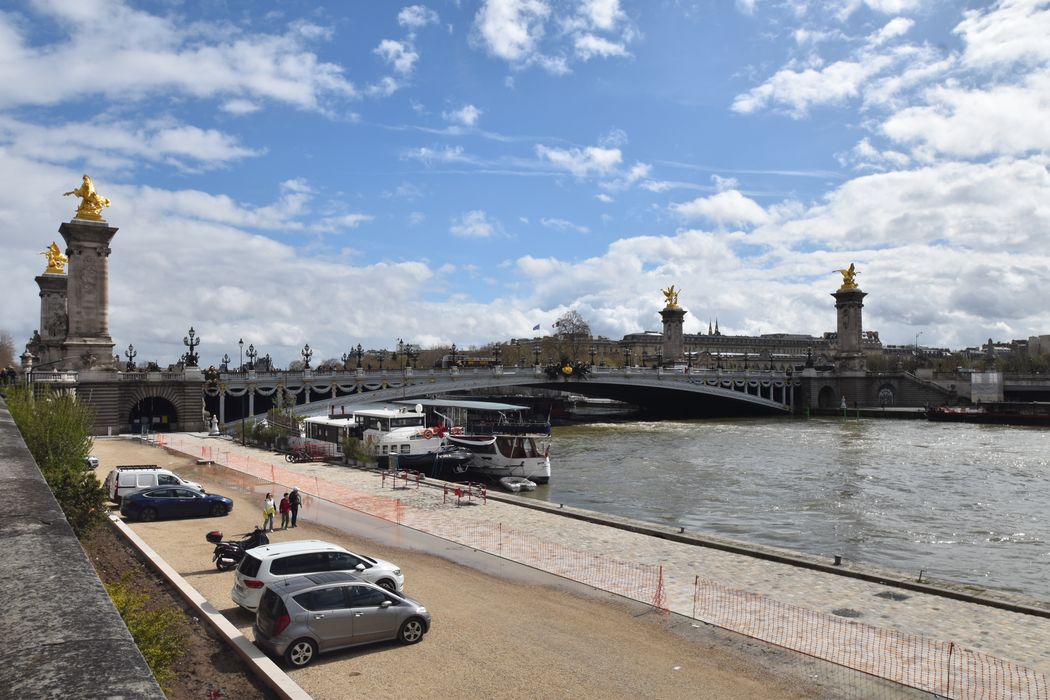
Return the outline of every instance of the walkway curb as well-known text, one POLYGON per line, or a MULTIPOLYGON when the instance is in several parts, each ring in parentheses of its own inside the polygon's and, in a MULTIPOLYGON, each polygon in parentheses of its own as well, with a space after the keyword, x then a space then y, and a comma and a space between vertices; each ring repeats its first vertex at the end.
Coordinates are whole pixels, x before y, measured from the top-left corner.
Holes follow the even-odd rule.
POLYGON ((267 656, 250 642, 241 632, 220 613, 193 587, 117 516, 110 514, 109 520, 121 536, 142 553, 151 564, 225 641, 261 680, 284 700, 313 700, 310 696, 267 656))

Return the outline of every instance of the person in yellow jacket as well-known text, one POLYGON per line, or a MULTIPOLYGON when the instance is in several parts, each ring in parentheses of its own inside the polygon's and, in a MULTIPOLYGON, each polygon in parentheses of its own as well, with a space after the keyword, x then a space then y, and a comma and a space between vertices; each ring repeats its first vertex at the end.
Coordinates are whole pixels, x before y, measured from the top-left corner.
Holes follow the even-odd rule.
POLYGON ((272 494, 267 492, 264 500, 263 511, 264 518, 263 531, 274 532, 274 519, 277 509, 272 494))

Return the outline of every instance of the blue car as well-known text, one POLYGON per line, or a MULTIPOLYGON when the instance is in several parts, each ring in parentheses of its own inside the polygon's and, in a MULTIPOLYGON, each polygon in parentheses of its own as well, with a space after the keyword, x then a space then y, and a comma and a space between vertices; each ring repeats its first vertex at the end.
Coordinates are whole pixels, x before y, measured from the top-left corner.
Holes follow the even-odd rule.
POLYGON ((233 509, 233 501, 229 498, 219 495, 202 493, 188 488, 166 486, 146 489, 127 494, 122 498, 120 512, 125 518, 151 521, 161 518, 178 518, 208 516, 218 517, 227 515, 233 509))

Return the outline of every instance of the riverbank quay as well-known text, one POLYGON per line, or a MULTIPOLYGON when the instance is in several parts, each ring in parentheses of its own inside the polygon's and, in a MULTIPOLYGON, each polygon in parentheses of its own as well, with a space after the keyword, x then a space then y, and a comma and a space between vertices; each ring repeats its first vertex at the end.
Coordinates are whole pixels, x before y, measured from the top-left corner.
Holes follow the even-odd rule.
MULTIPOLYGON (((270 533, 271 543, 314 538, 342 545, 350 550, 394 562, 406 573, 406 593, 426 603, 435 623, 420 645, 384 643, 323 655, 306 669, 288 670, 288 675, 317 700, 363 697, 418 698, 560 698, 569 696, 586 700, 647 697, 741 699, 851 699, 908 700, 928 695, 832 664, 764 644, 672 614, 662 615, 647 606, 386 520, 307 495, 297 528, 270 533)), ((180 453, 130 440, 97 438, 94 449, 101 462, 99 473, 122 463, 157 463, 235 500, 229 516, 128 523, 131 529, 245 635, 251 638, 253 617, 237 608, 230 599, 233 572, 218 572, 211 563, 212 547, 203 534, 218 529, 232 537, 261 523, 261 502, 273 483, 180 453)))
POLYGON ((324 463, 286 464, 280 456, 241 447, 229 441, 190 434, 162 436, 170 446, 279 483, 298 481, 301 489, 373 514, 621 595, 860 670, 952 697, 968 697, 958 692, 973 692, 982 697, 1046 697, 1050 623, 1043 617, 897 588, 889 582, 866 581, 767 559, 673 541, 486 498, 467 508, 444 491, 393 484, 374 473, 324 463))

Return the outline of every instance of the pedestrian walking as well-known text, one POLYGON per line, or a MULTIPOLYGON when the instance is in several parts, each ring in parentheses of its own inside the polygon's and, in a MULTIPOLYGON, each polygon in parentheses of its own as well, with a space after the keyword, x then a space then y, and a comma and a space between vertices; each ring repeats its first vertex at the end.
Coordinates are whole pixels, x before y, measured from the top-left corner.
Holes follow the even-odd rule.
POLYGON ((263 507, 264 522, 262 530, 272 532, 274 531, 274 517, 277 511, 275 502, 271 493, 267 492, 265 496, 263 507))
POLYGON ((293 488, 289 495, 289 502, 291 517, 291 527, 293 528, 297 527, 297 517, 299 509, 302 503, 301 495, 297 487, 293 487, 293 488))
POLYGON ((279 511, 281 515, 281 529, 283 530, 288 529, 289 525, 291 508, 290 504, 289 495, 286 491, 283 496, 279 504, 279 511))

